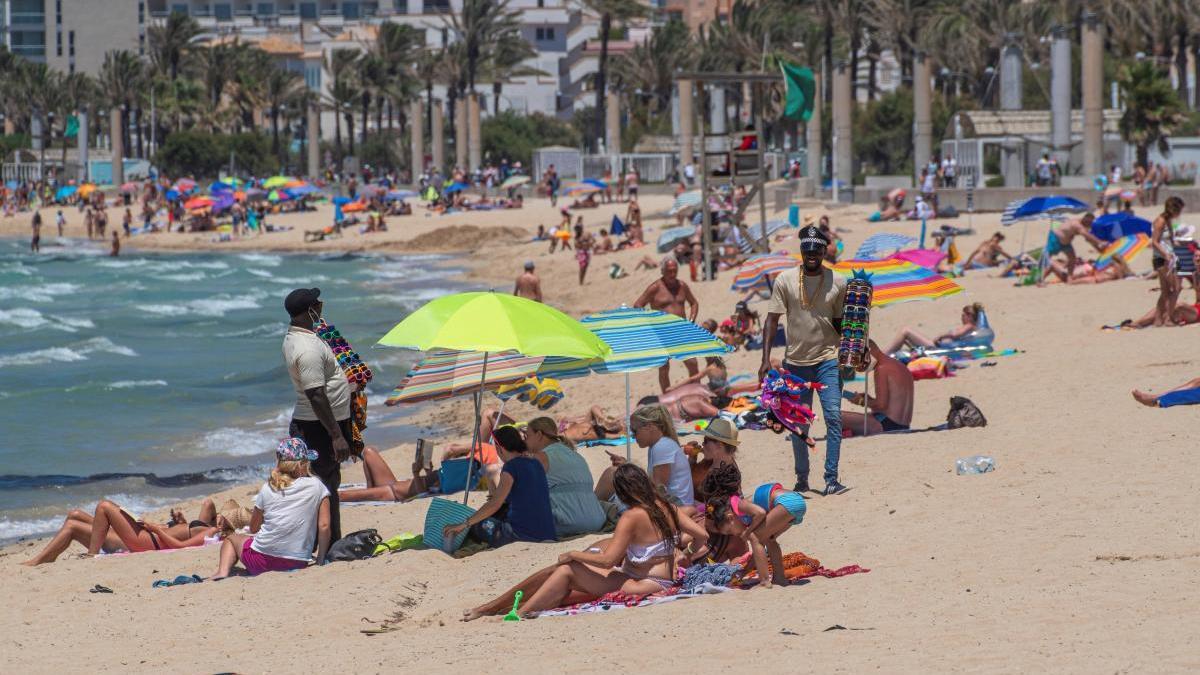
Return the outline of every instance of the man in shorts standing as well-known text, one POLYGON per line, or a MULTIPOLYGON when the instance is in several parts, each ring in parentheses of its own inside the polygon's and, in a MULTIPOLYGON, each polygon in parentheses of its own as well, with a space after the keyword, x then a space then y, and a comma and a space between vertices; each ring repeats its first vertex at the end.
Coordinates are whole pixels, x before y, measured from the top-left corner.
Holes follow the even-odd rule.
MULTIPOLYGON (((787 371, 805 380, 823 385, 819 395, 826 428, 825 495, 839 494, 847 489, 838 480, 841 434, 841 386, 837 359, 842 317, 847 285, 845 279, 822 265, 829 241, 817 227, 807 226, 800 230, 800 245, 803 262, 801 266, 785 271, 776 278, 764 325, 764 336, 774 336, 781 317, 786 314, 786 350, 783 364, 787 371)), ((808 429, 802 436, 792 435, 797 492, 809 491, 808 429)), ((773 341, 765 338, 759 376, 761 382, 771 368, 770 354, 773 341)), ((812 405, 812 390, 805 390, 801 397, 803 404, 812 405)))
POLYGON ((331 542, 341 538, 339 502, 337 493, 340 482, 340 463, 350 458, 351 422, 351 393, 347 379, 329 346, 315 334, 314 326, 320 322, 323 304, 319 299, 320 289, 294 289, 285 299, 284 306, 291 319, 283 344, 283 357, 297 396, 290 427, 290 435, 302 439, 309 448, 315 450, 318 456, 310 465, 312 472, 328 489, 330 496, 331 542))

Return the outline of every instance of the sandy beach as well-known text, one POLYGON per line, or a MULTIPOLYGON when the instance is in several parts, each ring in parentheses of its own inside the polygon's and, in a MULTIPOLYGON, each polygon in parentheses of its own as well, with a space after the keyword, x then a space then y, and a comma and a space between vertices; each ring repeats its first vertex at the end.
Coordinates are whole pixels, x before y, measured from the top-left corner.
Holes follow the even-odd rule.
MULTIPOLYGON (((666 672, 699 666, 771 673, 909 671, 1195 672, 1200 666, 1194 626, 1200 621, 1200 472, 1194 471, 1197 408, 1150 409, 1129 397, 1133 387, 1162 392, 1200 375, 1200 326, 1103 333, 1100 326, 1139 317, 1153 305, 1155 281, 1134 279, 1091 286, 1022 287, 985 269, 960 278, 965 294, 877 309, 872 315, 872 333, 886 338, 905 325, 936 333, 957 324, 960 305, 980 301, 997 333, 995 347, 1022 350, 986 368, 975 363, 951 378, 917 382, 914 429, 945 422, 951 395, 970 397, 989 419, 985 428, 846 439, 842 446, 841 478, 852 490, 836 497, 810 497, 806 521, 783 536, 783 550, 804 552, 831 568, 858 563, 871 573, 588 615, 509 624, 490 619, 460 624, 460 613, 599 535, 555 544, 515 544, 460 560, 426 549, 296 572, 152 589, 154 580, 215 571, 218 547, 80 559, 75 545, 56 563, 31 569, 17 565, 45 542, 25 541, 0 549, 0 577, 10 597, 0 618, 8 672, 339 672, 454 671, 666 672), (995 457, 995 473, 957 476, 954 459, 978 453, 995 457), (359 631, 384 625, 397 630, 372 637, 359 631), (112 595, 87 592, 96 583, 114 589, 112 595)), ((551 228, 559 218, 545 199, 531 199, 523 210, 389 218, 389 231, 305 245, 302 232, 331 222, 329 210, 270 218, 294 230, 235 242, 213 244, 211 233, 134 236, 123 249, 228 251, 460 251, 477 287, 509 291, 524 259, 535 261, 548 302, 574 316, 633 302, 658 272, 632 269, 652 247, 597 257, 582 288, 572 252, 548 254, 546 242, 529 242, 539 223, 551 228), (631 270, 627 279, 608 278, 610 261, 631 270)), ((787 436, 745 431, 738 459, 747 483, 793 482, 787 436)), ((421 531, 428 500, 400 504, 343 507, 342 530, 377 528, 382 536, 421 531)), ((625 378, 596 375, 563 382, 566 396, 551 414, 579 413, 598 402, 619 412, 625 378)), ((802 204, 803 213, 829 213, 851 254, 868 235, 882 231, 916 235, 920 223, 866 223, 867 207, 825 207, 802 204)), ((467 400, 430 405, 416 420, 446 440, 466 437, 467 400)), ((693 283, 702 319, 728 317, 736 300, 728 272, 713 282, 693 283)), ((656 241, 670 196, 643 197, 648 241, 656 241)), ((958 239, 964 255, 999 227, 999 213, 974 215, 975 235, 958 239)), ((617 204, 580 212, 592 233, 626 210, 617 204)), ((756 371, 761 354, 738 351, 727 360, 732 374, 756 371)), ((29 213, 0 221, 0 236, 29 237, 29 213)), ((384 453, 398 477, 407 477, 412 445, 384 453)), ((654 372, 633 376, 634 399, 658 390, 654 372)), ((595 476, 609 463, 602 448, 583 449, 595 476)), ((54 209, 44 209, 43 245, 53 243, 54 209)), ((257 483, 219 493, 249 503, 257 483)), ((79 212, 66 209, 69 236, 82 236, 79 212)), ((1021 225, 1007 229, 1006 250, 1017 250, 1021 225)), ((1150 269, 1150 254, 1145 252, 1131 265, 1138 273, 1150 269)), ((362 481, 359 466, 345 466, 344 482, 362 481)), ((1029 225, 1030 242, 1046 236, 1043 223, 1029 225)), ((514 417, 529 418, 534 410, 515 404, 514 417)), ((120 210, 110 209, 110 223, 120 228, 120 210)), ((795 238, 771 246, 796 249, 795 238)))

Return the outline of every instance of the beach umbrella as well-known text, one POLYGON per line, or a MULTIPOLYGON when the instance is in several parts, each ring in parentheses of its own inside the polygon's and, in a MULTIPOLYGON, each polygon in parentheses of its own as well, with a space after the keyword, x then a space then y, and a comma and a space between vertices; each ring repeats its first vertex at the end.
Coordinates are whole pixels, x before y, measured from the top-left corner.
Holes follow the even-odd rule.
POLYGON ((288 183, 296 179, 286 176, 278 175, 268 178, 262 182, 262 187, 265 189, 273 189, 285 186, 288 183))
MULTIPOLYGON (((483 388, 486 382, 487 366, 491 354, 515 351, 526 356, 559 356, 587 359, 604 358, 612 353, 611 347, 573 318, 545 304, 508 294, 492 292, 468 292, 442 296, 427 303, 406 317, 379 340, 380 345, 422 350, 443 349, 484 352, 479 387, 475 394, 475 421, 471 447, 475 449, 482 440, 478 436, 483 388)), ((470 452, 468 466, 468 476, 472 474, 475 452, 470 452)), ((470 488, 469 483, 463 497, 465 505, 470 488)))
POLYGON ((305 180, 291 179, 281 187, 288 189, 299 188, 308 185, 308 184, 305 180))
POLYGON ((177 190, 173 188, 167 190, 164 195, 168 201, 176 201, 181 197, 181 193, 177 190))
POLYGON ((789 226, 785 220, 778 219, 765 222, 765 232, 762 224, 746 224, 746 232, 750 237, 742 236, 740 229, 735 229, 739 251, 743 254, 750 254, 753 250, 756 242, 766 239, 777 232, 789 226))
POLYGON ((78 194, 83 198, 88 198, 91 194, 97 190, 97 186, 93 184, 89 183, 85 183, 79 187, 78 194))
POLYGON ((333 198, 332 203, 336 206, 343 206, 351 203, 354 201, 348 197, 342 196, 338 196, 333 198))
POLYGON ((587 178, 580 182, 592 186, 601 190, 608 189, 608 184, 604 181, 599 179, 591 178, 587 178))
POLYGON ((211 184, 208 189, 209 193, 214 195, 223 192, 233 192, 233 186, 227 182, 216 181, 211 184))
POLYGON ((214 213, 219 213, 232 207, 235 202, 234 196, 232 192, 221 192, 215 198, 212 207, 214 213))
POLYGON ((544 357, 529 357, 513 351, 487 355, 478 351, 435 350, 426 354, 424 358, 413 367, 385 401, 388 406, 442 399, 475 392, 482 385, 484 389, 493 390, 504 385, 522 381, 534 375, 543 362, 544 357), (484 359, 487 358, 487 368, 484 374, 484 359))
POLYGON ((1152 233, 1152 223, 1129 212, 1122 211, 1114 213, 1105 214, 1095 219, 1090 228, 1092 235, 1109 242, 1130 235, 1141 233, 1148 235, 1152 233))
POLYGON ((56 201, 61 201, 68 198, 76 193, 79 189, 75 186, 70 185, 66 186, 60 187, 55 191, 55 197, 56 201))
POLYGON ((579 182, 575 183, 570 183, 563 187, 562 191, 561 191, 564 196, 575 194, 589 194, 601 191, 603 189, 586 183, 587 182, 579 182))
POLYGON ((353 213, 365 211, 367 208, 367 203, 362 201, 353 201, 340 206, 344 213, 353 213))
POLYGON ((899 251, 886 259, 904 260, 930 270, 935 270, 940 261, 948 256, 946 253, 939 250, 925 249, 908 249, 910 250, 899 251))
POLYGON ((1118 238, 1106 247, 1099 257, 1095 266, 1096 269, 1104 269, 1113 262, 1113 257, 1118 254, 1128 263, 1136 256, 1148 247, 1150 243, 1150 237, 1143 232, 1118 238))
POLYGON ((242 190, 238 190, 233 193, 234 199, 239 202, 245 201, 247 197, 247 193, 242 190))
POLYGON ((246 198, 252 200, 256 200, 264 198, 268 195, 268 191, 257 188, 251 188, 245 191, 246 198))
POLYGON ((317 188, 309 184, 305 183, 295 187, 285 188, 284 192, 288 195, 294 198, 308 195, 320 192, 317 188))
POLYGON ((676 197, 671 207, 668 212, 669 215, 675 215, 686 210, 700 206, 702 199, 701 190, 693 190, 682 193, 676 197))
POLYGON ((826 263, 834 272, 848 279, 852 277, 855 270, 862 270, 870 274, 873 286, 872 305, 878 307, 915 300, 930 300, 962 292, 964 288, 945 276, 905 260, 891 258, 879 261, 853 259, 832 264, 826 263))
POLYGON ((1003 213, 1001 219, 1001 223, 1007 226, 1019 221, 1039 220, 1052 216, 1067 213, 1076 213, 1088 211, 1089 207, 1084 203, 1071 197, 1061 196, 1040 196, 1010 202, 1003 213))
POLYGON ((696 231, 695 226, 684 226, 666 229, 660 234, 657 245, 657 249, 660 254, 670 250, 679 241, 688 239, 695 235, 696 231))
POLYGON ((779 274, 798 265, 797 257, 783 253, 769 253, 756 255, 749 258, 740 266, 731 285, 731 290, 746 290, 757 287, 770 288, 771 281, 779 274))
POLYGON ((500 186, 501 189, 509 189, 517 187, 529 182, 531 180, 529 176, 523 175, 513 175, 504 181, 500 186))
POLYGON ((860 246, 854 255, 855 259, 870 260, 879 260, 885 258, 889 254, 896 252, 916 242, 915 238, 900 234, 883 232, 869 236, 860 246))
POLYGON ((416 192, 408 190, 394 190, 386 192, 384 199, 388 201, 395 201, 413 198, 419 196, 416 192))
MULTIPOLYGON (((682 317, 656 310, 624 307, 603 311, 583 317, 580 323, 611 347, 611 354, 598 358, 566 358, 554 356, 546 358, 538 372, 539 377, 563 378, 583 376, 592 373, 624 373, 626 377, 626 420, 629 420, 630 396, 629 373, 659 367, 671 360, 726 354, 734 350, 711 333, 682 317)), ((628 460, 630 451, 627 433, 626 447, 628 460)))
POLYGON ((267 196, 268 201, 272 202, 287 201, 292 198, 287 192, 286 190, 271 190, 267 196))
POLYGON ((456 193, 465 189, 470 188, 468 184, 460 182, 455 182, 446 187, 443 191, 444 194, 451 194, 456 193))
POLYGON ((206 196, 197 196, 184 203, 184 208, 191 210, 203 208, 211 206, 214 202, 213 198, 206 196))

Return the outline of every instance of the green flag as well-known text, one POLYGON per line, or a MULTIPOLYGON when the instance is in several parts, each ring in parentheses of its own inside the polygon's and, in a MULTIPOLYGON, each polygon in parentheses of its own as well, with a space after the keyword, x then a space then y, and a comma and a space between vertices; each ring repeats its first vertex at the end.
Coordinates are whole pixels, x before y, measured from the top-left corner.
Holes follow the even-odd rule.
POLYGON ((816 96, 814 75, 811 68, 798 66, 787 63, 781 61, 780 65, 784 77, 786 89, 786 103, 783 115, 786 118, 808 122, 811 118, 816 96))
POLYGON ((67 138, 73 138, 77 136, 79 128, 79 121, 77 116, 72 115, 68 117, 65 128, 64 135, 67 138))

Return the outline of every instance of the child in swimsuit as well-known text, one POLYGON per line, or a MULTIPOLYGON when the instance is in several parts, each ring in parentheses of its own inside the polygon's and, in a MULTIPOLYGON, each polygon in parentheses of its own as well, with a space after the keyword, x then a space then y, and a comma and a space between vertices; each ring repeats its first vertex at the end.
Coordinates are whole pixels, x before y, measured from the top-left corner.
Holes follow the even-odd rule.
POLYGON ((704 483, 707 516, 717 532, 739 536, 748 542, 751 550, 751 565, 742 570, 742 577, 756 569, 765 588, 773 584, 788 585, 783 563, 783 557, 778 538, 793 525, 802 523, 806 509, 805 498, 798 493, 786 490, 779 483, 765 483, 756 489, 752 500, 746 500, 740 495, 741 473, 735 465, 726 464, 711 470, 704 483), (767 562, 769 557, 772 573, 768 581, 767 562))

